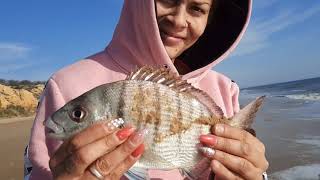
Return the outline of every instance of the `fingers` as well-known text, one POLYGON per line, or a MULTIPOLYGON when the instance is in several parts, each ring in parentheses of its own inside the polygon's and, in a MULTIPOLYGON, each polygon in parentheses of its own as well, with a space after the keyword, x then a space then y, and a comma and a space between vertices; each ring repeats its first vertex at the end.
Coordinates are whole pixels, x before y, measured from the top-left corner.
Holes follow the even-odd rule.
POLYGON ((123 175, 126 172, 131 168, 140 157, 144 151, 144 145, 142 144, 138 146, 139 147, 135 149, 119 166, 114 169, 110 175, 109 174, 110 179, 120 179, 123 175))
POLYGON ((246 142, 241 142, 238 140, 224 138, 212 135, 202 135, 199 140, 208 146, 214 149, 223 151, 228 153, 231 154, 242 157, 249 160, 255 164, 259 164, 261 153, 257 153, 256 147, 246 142))
POLYGON ((211 129, 212 131, 212 133, 218 136, 219 136, 227 138, 232 139, 243 141, 252 141, 254 140, 254 136, 249 133, 248 132, 243 130, 239 128, 234 127, 224 124, 217 124, 211 129))
POLYGON ((54 173, 60 175, 64 173, 68 175, 77 176, 82 175, 90 164, 91 164, 100 157, 116 148, 120 144, 124 142, 134 131, 134 127, 127 127, 120 130, 115 133, 110 134, 107 136, 91 143, 83 146, 74 152, 60 163, 56 165, 51 162, 59 162, 54 158, 61 158, 54 156, 50 162, 50 167, 54 173))
POLYGON ((260 152, 265 152, 265 148, 264 144, 260 142, 257 138, 250 133, 242 129, 234 127, 224 124, 216 124, 212 129, 212 133, 218 136, 230 139, 238 140, 245 143, 254 144, 258 145, 257 148, 260 152))
POLYGON ((221 163, 221 164, 232 172, 236 172, 236 174, 245 179, 256 179, 256 177, 261 177, 263 172, 263 171, 255 167, 252 163, 245 159, 240 157, 236 156, 217 150, 216 150, 213 156, 213 158, 221 163))
POLYGON ((90 143, 91 143, 96 140, 102 138, 111 134, 115 131, 116 131, 117 127, 115 125, 114 119, 113 121, 109 121, 106 123, 101 123, 95 124, 85 129, 81 132, 77 134, 73 137, 70 139, 65 141, 55 153, 51 159, 49 165, 50 163, 50 167, 54 167, 62 161, 68 156, 81 147, 90 143))
MULTIPOLYGON (((129 156, 130 156, 133 152, 135 156, 134 150, 143 142, 144 138, 148 131, 144 129, 142 130, 137 132, 132 135, 129 139, 114 150, 111 152, 98 159, 94 164, 96 168, 103 176, 107 176, 117 167, 129 156)), ((126 166, 122 167, 125 168, 126 166)))
POLYGON ((240 180, 243 178, 241 178, 227 169, 225 166, 218 161, 217 160, 213 160, 211 164, 211 168, 215 175, 215 180, 230 180, 232 179, 237 180, 235 179, 240 180))
POLYGON ((239 156, 248 160, 254 164, 255 166, 266 170, 268 166, 268 163, 265 157, 265 148, 264 144, 260 142, 257 138, 253 136, 249 133, 243 130, 229 126, 225 125, 216 125, 214 129, 217 136, 213 135, 200 135, 200 141, 206 145, 212 148, 226 152, 233 155, 239 156))

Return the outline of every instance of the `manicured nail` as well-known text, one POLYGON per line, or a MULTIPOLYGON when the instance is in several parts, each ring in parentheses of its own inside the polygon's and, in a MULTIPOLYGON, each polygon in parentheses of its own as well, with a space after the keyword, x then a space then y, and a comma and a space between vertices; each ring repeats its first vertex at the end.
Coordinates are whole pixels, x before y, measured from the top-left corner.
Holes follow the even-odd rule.
POLYGON ((114 130, 116 128, 122 128, 124 126, 125 122, 122 118, 117 118, 119 119, 115 119, 110 121, 106 123, 106 125, 110 130, 114 130))
POLYGON ((119 139, 121 141, 127 138, 134 132, 134 128, 132 127, 126 127, 122 129, 117 132, 116 135, 119 139))
POLYGON ((212 135, 200 135, 200 136, 199 140, 203 143, 210 146, 214 146, 216 144, 217 140, 216 136, 212 135))
POLYGON ((215 150, 211 148, 203 146, 199 146, 201 147, 198 147, 198 149, 201 153, 210 158, 212 158, 214 156, 215 152, 215 150))
POLYGON ((139 145, 134 151, 133 151, 131 155, 134 157, 138 157, 139 156, 143 153, 145 148, 144 149, 144 144, 139 145))
POLYGON ((148 130, 146 129, 141 129, 137 131, 132 138, 131 141, 133 144, 138 144, 142 143, 142 142, 144 138, 148 133, 148 130))
POLYGON ((215 133, 220 134, 222 134, 224 131, 224 125, 222 124, 217 124, 215 127, 215 133))

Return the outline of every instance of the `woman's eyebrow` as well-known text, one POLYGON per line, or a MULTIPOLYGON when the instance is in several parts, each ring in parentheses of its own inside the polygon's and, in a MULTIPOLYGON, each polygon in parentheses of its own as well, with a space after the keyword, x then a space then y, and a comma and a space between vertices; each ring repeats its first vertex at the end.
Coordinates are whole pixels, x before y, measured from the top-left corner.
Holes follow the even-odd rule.
POLYGON ((194 1, 194 4, 199 5, 207 5, 211 6, 211 1, 205 1, 207 2, 201 1, 194 1))

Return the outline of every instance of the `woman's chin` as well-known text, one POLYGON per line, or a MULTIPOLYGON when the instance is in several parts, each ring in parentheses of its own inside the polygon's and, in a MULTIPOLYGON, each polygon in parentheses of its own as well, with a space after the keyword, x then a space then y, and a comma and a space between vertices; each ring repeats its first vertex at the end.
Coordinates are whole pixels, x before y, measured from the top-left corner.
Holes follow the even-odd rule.
POLYGON ((181 53, 179 48, 177 47, 165 46, 166 51, 171 60, 173 60, 178 57, 181 53))

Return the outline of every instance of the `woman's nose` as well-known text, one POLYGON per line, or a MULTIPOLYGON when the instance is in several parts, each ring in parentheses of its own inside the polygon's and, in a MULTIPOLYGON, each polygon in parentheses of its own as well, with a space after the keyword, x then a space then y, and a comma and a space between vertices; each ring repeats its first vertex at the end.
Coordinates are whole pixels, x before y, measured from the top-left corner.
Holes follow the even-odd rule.
POLYGON ((172 22, 175 28, 180 29, 186 28, 188 24, 187 23, 187 13, 184 7, 176 7, 172 17, 172 22))

